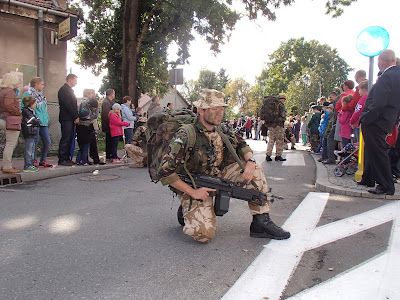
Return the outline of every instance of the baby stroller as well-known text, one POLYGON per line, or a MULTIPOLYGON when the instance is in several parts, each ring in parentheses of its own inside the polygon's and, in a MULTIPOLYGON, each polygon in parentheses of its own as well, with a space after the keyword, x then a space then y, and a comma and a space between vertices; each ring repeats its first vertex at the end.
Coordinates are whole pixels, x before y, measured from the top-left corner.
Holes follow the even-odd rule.
POLYGON ((358 151, 359 147, 357 142, 356 144, 349 143, 344 147, 342 151, 335 151, 335 154, 341 159, 337 166, 335 167, 334 171, 334 175, 338 177, 340 177, 344 175, 345 174, 351 175, 355 174, 358 168, 358 151))

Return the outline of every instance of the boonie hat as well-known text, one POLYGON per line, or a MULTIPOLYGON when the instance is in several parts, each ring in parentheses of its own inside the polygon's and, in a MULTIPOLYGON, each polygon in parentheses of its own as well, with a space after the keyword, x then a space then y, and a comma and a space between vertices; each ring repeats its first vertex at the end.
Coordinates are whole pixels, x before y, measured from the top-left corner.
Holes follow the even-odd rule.
POLYGON ((224 93, 221 92, 214 89, 202 89, 200 92, 200 96, 198 100, 194 102, 193 103, 194 106, 198 108, 207 109, 213 107, 218 107, 225 106, 223 107, 230 106, 224 102, 224 93))
POLYGON ((285 99, 286 101, 286 95, 282 94, 281 93, 278 97, 278 99, 285 99))

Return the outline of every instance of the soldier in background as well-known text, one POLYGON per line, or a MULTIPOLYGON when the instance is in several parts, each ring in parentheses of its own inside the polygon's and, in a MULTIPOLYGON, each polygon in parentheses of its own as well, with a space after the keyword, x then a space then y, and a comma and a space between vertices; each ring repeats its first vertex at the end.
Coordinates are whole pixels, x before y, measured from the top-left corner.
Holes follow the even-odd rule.
POLYGON ((132 144, 126 144, 125 149, 129 155, 135 163, 135 165, 131 165, 131 167, 143 167, 147 165, 147 158, 146 141, 147 119, 144 117, 140 117, 138 120, 138 126, 135 131, 133 138, 132 144))
POLYGON ((268 143, 266 153, 266 161, 272 161, 271 155, 274 145, 276 145, 275 156, 275 161, 286 161, 286 159, 282 157, 283 150, 284 146, 284 123, 286 118, 287 112, 284 103, 286 100, 286 95, 279 95, 278 98, 280 102, 276 109, 278 110, 277 114, 277 118, 268 124, 266 124, 268 127, 268 143))
POLYGON ((151 100, 151 102, 147 111, 148 118, 149 117, 153 114, 157 112, 162 112, 163 110, 160 105, 160 100, 157 96, 153 96, 151 100))

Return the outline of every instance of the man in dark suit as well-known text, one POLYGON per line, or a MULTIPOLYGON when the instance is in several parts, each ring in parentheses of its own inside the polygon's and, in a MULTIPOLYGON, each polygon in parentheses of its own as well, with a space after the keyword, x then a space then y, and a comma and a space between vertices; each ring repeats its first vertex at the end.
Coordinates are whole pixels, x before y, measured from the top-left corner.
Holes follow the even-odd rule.
MULTIPOLYGON (((392 131, 398 119, 400 110, 400 67, 396 65, 396 58, 395 53, 391 50, 383 50, 378 58, 378 66, 382 74, 370 93, 361 116, 360 120, 365 143, 365 151, 369 155, 364 159, 368 159, 369 171, 369 176, 370 180, 378 184, 376 188, 368 191, 374 194, 382 194, 393 195, 395 190, 391 170, 389 157, 388 156, 389 146, 386 142, 386 135, 392 131)), ((364 182, 366 186, 369 183, 364 182)))
POLYGON ((76 86, 77 82, 77 76, 73 74, 69 74, 66 79, 66 83, 60 88, 58 92, 59 108, 59 120, 61 127, 61 138, 59 143, 58 158, 58 165, 72 166, 73 164, 70 159, 70 149, 74 134, 74 126, 79 120, 78 116, 77 101, 76 97, 72 88, 76 86))

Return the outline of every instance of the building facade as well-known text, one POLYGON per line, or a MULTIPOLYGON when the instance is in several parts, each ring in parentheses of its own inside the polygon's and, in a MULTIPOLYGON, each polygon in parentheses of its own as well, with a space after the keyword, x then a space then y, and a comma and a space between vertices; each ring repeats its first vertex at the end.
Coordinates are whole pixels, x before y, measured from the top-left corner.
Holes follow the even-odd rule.
POLYGON ((45 83, 44 93, 48 100, 48 108, 50 116, 50 123, 49 127, 52 141, 52 149, 56 148, 60 137, 60 128, 58 120, 58 102, 57 93, 59 88, 64 84, 67 73, 67 41, 72 35, 64 37, 59 36, 60 23, 71 20, 76 21, 76 12, 68 9, 66 0, 23 0, 19 1, 11 0, 0 0, 0 79, 6 72, 17 72, 21 79, 22 88, 19 95, 19 99, 26 90, 32 77, 41 76, 45 83))

